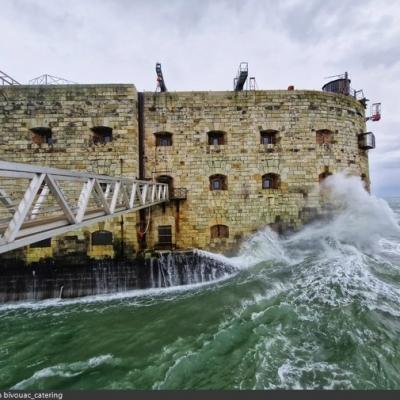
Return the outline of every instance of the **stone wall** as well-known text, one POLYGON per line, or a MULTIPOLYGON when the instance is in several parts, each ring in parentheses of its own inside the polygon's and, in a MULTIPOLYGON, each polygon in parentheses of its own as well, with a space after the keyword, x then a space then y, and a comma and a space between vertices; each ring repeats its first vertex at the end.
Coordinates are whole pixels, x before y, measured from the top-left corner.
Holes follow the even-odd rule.
MULTIPOLYGON (((5 86, 0 88, 0 156, 1 160, 43 165, 74 170, 78 170, 114 176, 121 175, 136 177, 138 173, 138 153, 137 92, 133 85, 120 84, 116 85, 101 85, 18 86, 5 86), (112 128, 112 140, 108 143, 96 143, 91 127, 102 126, 112 128), (52 143, 39 143, 31 129, 40 128, 51 128, 52 134, 52 143)), ((126 256, 132 255, 136 248, 136 214, 132 213, 122 217, 118 217, 103 223, 93 225, 89 228, 60 237, 53 238, 51 247, 29 248, 25 254, 27 261, 31 262, 51 256, 76 255, 87 254, 95 258, 112 257, 120 251, 120 241, 124 239, 124 251, 126 256), (110 246, 92 246, 89 233, 100 229, 112 231, 114 235, 114 243, 110 246)))
POLYGON ((311 215, 320 210, 320 200, 318 190, 320 175, 338 172, 347 169, 353 174, 362 175, 368 180, 368 160, 366 151, 359 149, 357 135, 365 130, 364 107, 350 96, 316 91, 256 91, 252 92, 192 92, 145 94, 145 169, 147 178, 156 178, 162 175, 172 176, 174 188, 188 188, 187 201, 179 201, 179 219, 176 210, 177 201, 162 209, 152 210, 150 230, 147 241, 150 246, 158 246, 158 226, 171 225, 173 242, 176 247, 185 248, 195 247, 218 250, 234 248, 239 241, 264 226, 277 224, 297 228, 311 215), (220 174, 227 176, 227 190, 210 190, 209 176, 220 174), (269 173, 278 174, 280 182, 277 189, 262 189, 262 176, 269 173), (229 238, 210 238, 210 228, 215 225, 226 225, 229 229, 229 238), (223 131, 225 135, 224 145, 208 145, 208 131, 223 131), (172 133, 172 146, 157 146, 154 133, 167 132, 172 133), (276 144, 260 144, 260 132, 266 130, 277 131, 276 144), (317 130, 328 130, 332 133, 329 144, 317 139, 317 130))
MULTIPOLYGON (((241 240, 264 226, 296 228, 322 209, 318 189, 320 177, 347 169, 369 181, 367 151, 359 149, 357 135, 366 130, 364 110, 361 104, 352 97, 317 91, 267 91, 235 92, 217 92, 144 93, 144 115, 145 145, 144 158, 146 179, 172 176, 174 189, 185 188, 188 192, 185 201, 174 191, 175 198, 169 204, 153 208, 145 213, 150 222, 147 237, 147 247, 160 247, 158 231, 159 226, 171 226, 173 247, 182 248, 203 248, 217 251, 234 249, 241 240), (210 175, 224 175, 226 179, 224 190, 210 190, 210 175), (168 132, 172 135, 172 146, 157 146, 155 133, 168 132), (228 237, 211 238, 211 227, 223 224, 229 231, 228 237), (211 130, 224 133, 224 144, 209 144, 208 134, 211 130), (260 131, 276 131, 273 144, 261 144, 260 131), (262 188, 264 174, 274 174, 277 185, 272 188, 262 188)), ((138 135, 137 92, 133 85, 66 85, 60 86, 13 86, 0 88, 0 154, 2 160, 31 163, 111 175, 124 175, 133 177, 138 175, 138 135), (96 144, 91 129, 96 126, 106 126, 113 129, 113 141, 103 144, 96 144), (53 144, 38 143, 31 130, 39 127, 51 128, 53 144)), ((46 257, 80 256, 98 258, 133 255, 138 248, 136 226, 139 216, 132 214, 91 226, 92 227, 52 239, 50 248, 30 248, 24 254, 30 263, 46 257), (91 241, 91 231, 108 230, 113 232, 114 240, 111 246, 94 246, 91 241)))

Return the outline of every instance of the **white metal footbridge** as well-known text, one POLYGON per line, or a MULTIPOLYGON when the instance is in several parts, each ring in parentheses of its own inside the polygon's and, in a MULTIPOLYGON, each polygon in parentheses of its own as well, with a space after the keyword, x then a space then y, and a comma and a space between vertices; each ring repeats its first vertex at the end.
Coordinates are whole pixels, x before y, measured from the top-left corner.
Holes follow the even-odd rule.
POLYGON ((168 184, 149 181, 144 181, 123 177, 113 177, 38 166, 0 161, 0 254, 21 247, 71 231, 124 214, 159 204, 169 200, 168 184))

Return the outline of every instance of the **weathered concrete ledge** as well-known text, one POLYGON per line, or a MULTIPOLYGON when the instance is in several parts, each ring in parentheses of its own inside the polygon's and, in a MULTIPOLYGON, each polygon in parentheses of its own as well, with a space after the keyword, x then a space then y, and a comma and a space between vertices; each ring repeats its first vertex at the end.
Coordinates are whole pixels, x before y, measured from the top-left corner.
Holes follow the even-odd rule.
POLYGON ((111 293, 124 292, 136 289, 159 288, 199 283, 211 281, 233 272, 234 268, 192 251, 184 252, 167 252, 155 253, 151 256, 145 257, 139 257, 133 261, 97 260, 89 259, 84 263, 72 264, 68 261, 50 259, 28 265, 22 262, 7 262, 2 265, 0 277, 0 303, 37 300, 52 298, 70 298, 111 293))

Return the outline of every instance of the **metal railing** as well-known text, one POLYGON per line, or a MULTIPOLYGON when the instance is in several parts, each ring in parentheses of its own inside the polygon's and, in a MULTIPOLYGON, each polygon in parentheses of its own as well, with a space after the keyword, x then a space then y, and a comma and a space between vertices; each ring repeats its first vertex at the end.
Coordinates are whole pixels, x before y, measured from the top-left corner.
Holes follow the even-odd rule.
POLYGON ((130 212, 153 206, 169 200, 168 184, 149 181, 140 181, 132 178, 118 177, 113 177, 32 165, 0 161, 0 254, 8 251, 70 231, 76 230, 88 225, 130 212))
POLYGON ((0 85, 20 85, 20 83, 4 72, 2 71, 0 71, 0 85))

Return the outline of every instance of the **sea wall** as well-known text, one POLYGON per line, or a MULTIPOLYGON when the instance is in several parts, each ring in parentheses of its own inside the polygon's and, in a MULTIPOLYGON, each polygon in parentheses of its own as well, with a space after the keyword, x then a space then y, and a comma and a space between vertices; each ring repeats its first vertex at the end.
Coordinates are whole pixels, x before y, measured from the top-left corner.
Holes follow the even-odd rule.
POLYGON ((221 263, 197 253, 189 252, 180 252, 176 253, 164 252, 144 258, 139 258, 134 261, 92 260, 87 259, 85 264, 75 264, 68 259, 55 261, 51 259, 44 261, 33 263, 28 267, 21 263, 3 263, 0 277, 0 303, 22 301, 41 300, 51 298, 70 298, 121 292, 133 290, 164 288, 183 285, 205 283, 235 273, 233 267, 221 263))

